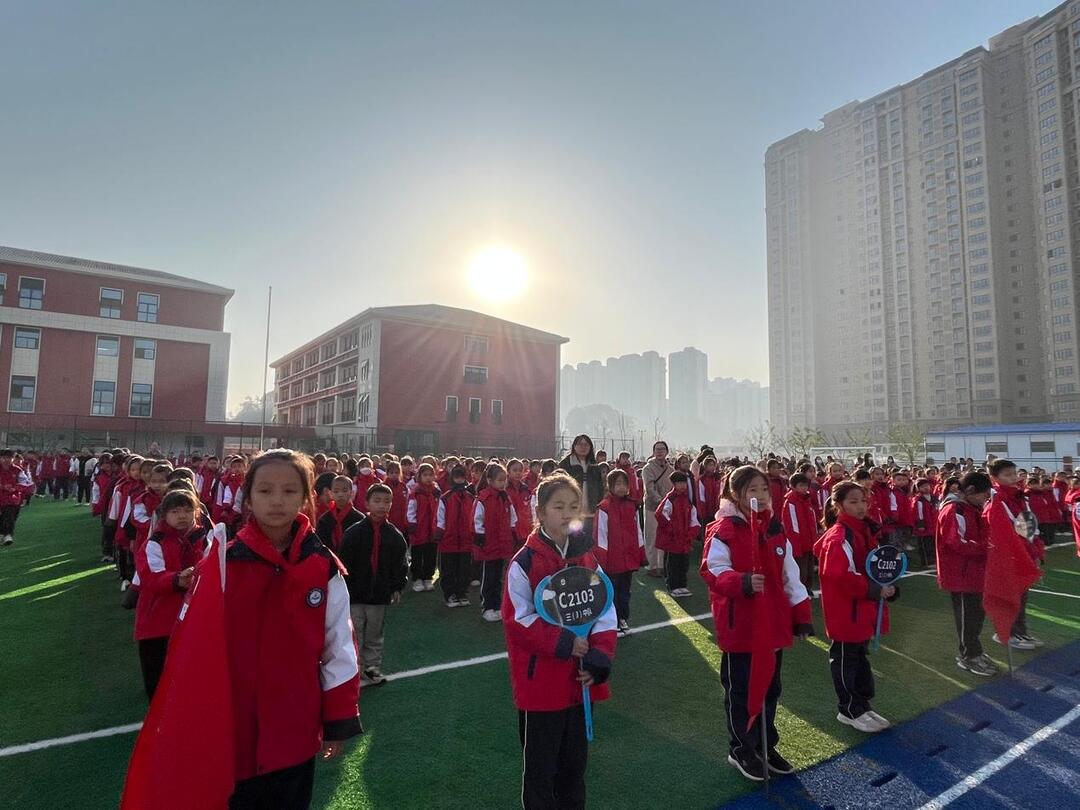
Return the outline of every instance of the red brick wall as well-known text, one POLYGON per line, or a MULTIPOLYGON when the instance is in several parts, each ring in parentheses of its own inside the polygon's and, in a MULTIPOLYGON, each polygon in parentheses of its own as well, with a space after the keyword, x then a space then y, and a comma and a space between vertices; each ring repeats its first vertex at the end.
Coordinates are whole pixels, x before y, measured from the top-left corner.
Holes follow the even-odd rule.
POLYGON ((382 320, 381 330, 378 402, 379 443, 394 443, 397 429, 436 430, 441 436, 440 449, 451 450, 467 446, 530 446, 552 442, 556 428, 556 384, 558 346, 489 334, 489 349, 485 356, 465 357, 464 332, 431 326, 382 320), (487 384, 465 384, 463 372, 464 364, 488 366, 487 384), (445 398, 449 395, 459 397, 459 411, 456 423, 446 423, 445 398), (469 424, 468 399, 477 396, 483 401, 479 424, 469 424), (502 399, 504 416, 500 426, 493 423, 491 400, 502 399))
MULTIPOLYGON (((38 382, 35 406, 35 414, 59 414, 90 415, 95 345, 94 336, 84 333, 53 329, 42 329, 38 363, 38 382)), ((120 403, 124 390, 118 382, 117 391, 117 413, 127 413, 120 410, 120 403)), ((123 362, 124 345, 122 340, 120 358, 123 362)), ((130 338, 128 344, 130 353, 130 338)))
POLYGON ((209 364, 209 345, 158 340, 157 348, 153 410, 153 417, 201 420, 205 418, 209 364))
POLYGON ((96 316, 100 314, 100 287, 106 287, 124 290, 124 298, 121 308, 121 320, 137 320, 137 293, 142 292, 159 295, 158 324, 222 331, 224 324, 225 296, 193 290, 189 290, 107 276, 100 276, 54 269, 37 268, 0 262, 0 273, 7 274, 7 288, 4 298, 4 306, 18 306, 19 277, 23 276, 46 279, 42 311, 47 311, 96 316))

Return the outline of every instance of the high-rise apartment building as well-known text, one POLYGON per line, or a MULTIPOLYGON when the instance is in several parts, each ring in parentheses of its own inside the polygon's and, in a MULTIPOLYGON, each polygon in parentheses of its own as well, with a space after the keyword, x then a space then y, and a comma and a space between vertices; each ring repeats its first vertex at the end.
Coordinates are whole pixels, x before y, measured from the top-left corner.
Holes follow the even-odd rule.
POLYGON ((852 102, 825 115, 821 129, 801 131, 772 145, 766 153, 766 179, 771 405, 772 420, 779 429, 801 425, 831 430, 914 421, 933 426, 1075 418, 1079 408, 1076 276, 1072 245, 1080 219, 1080 187, 1073 77, 1080 79, 1080 1, 1003 31, 989 43, 864 102, 852 102))
POLYGON ((668 387, 670 426, 676 435, 681 436, 699 432, 699 428, 703 423, 705 412, 705 393, 708 380, 708 356, 703 352, 691 346, 668 355, 669 375, 668 387))

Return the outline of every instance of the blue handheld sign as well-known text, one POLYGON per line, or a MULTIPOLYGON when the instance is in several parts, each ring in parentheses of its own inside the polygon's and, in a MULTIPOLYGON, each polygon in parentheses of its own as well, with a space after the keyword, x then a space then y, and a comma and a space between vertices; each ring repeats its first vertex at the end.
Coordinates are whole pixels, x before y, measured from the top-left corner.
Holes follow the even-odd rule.
MULTIPOLYGON (((870 551, 866 560, 866 573, 871 580, 882 587, 892 585, 906 573, 908 562, 907 555, 895 546, 883 545, 870 551)), ((879 598, 875 634, 871 649, 876 650, 880 648, 880 639, 884 609, 884 598, 879 598)))
MULTIPOLYGON (((571 565, 540 581, 534 592, 534 603, 536 611, 544 621, 571 631, 578 638, 586 638, 593 626, 610 607, 613 600, 613 584, 602 571, 571 565)), ((590 691, 588 686, 583 686, 582 702, 585 716, 587 741, 593 741, 593 728, 590 691)))

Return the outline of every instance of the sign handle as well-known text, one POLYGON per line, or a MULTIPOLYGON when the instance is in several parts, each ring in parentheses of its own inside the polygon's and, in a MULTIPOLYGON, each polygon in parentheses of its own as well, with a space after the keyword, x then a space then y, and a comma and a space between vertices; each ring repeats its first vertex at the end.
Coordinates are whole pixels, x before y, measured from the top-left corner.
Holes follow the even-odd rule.
POLYGON ((594 736, 592 707, 590 687, 583 684, 582 691, 582 702, 584 713, 586 737, 588 742, 592 742, 594 736))
POLYGON ((883 621, 884 605, 885 601, 883 597, 878 599, 878 607, 877 611, 875 635, 871 645, 871 650, 876 651, 880 648, 880 640, 883 621))
POLYGON ((761 755, 764 777, 764 793, 767 798, 769 794, 770 774, 768 764, 768 749, 767 732, 766 713, 764 704, 763 703, 762 711, 758 718, 758 720, 761 730, 761 755))

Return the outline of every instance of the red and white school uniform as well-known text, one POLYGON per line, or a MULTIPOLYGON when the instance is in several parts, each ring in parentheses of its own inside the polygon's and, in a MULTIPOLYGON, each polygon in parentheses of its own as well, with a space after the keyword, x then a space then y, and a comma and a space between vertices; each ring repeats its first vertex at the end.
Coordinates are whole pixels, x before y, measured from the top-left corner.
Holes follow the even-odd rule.
POLYGON ((436 518, 436 536, 438 543, 440 581, 444 597, 448 601, 452 598, 468 601, 468 591, 471 578, 472 555, 474 538, 474 495, 468 487, 463 484, 452 488, 440 498, 436 518))
POLYGON ((1065 505, 1069 509, 1070 523, 1077 549, 1077 555, 1080 556, 1080 489, 1073 489, 1065 497, 1065 505))
MULTIPOLYGON (((408 502, 410 493, 406 482, 401 480, 394 481, 388 478, 383 483, 392 490, 392 504, 386 520, 408 537, 408 502)), ((363 508, 358 507, 362 511, 366 511, 366 504, 363 508)))
POLYGON ((502 586, 505 564, 515 553, 515 528, 517 524, 517 514, 507 491, 488 487, 481 491, 476 497, 473 514, 474 532, 473 558, 482 564, 481 589, 482 606, 485 611, 499 611, 502 594, 502 586))
POLYGON ((792 552, 797 559, 808 553, 812 553, 818 535, 811 492, 803 493, 796 490, 790 490, 784 499, 781 521, 785 534, 792 548, 792 552))
POLYGON ((205 526, 190 534, 183 534, 163 523, 160 528, 149 536, 135 554, 136 568, 140 586, 139 599, 136 605, 134 635, 136 640, 170 637, 186 593, 176 586, 176 577, 181 571, 197 565, 204 555, 207 546, 205 526))
POLYGON ((354 506, 361 511, 366 511, 366 496, 369 488, 380 481, 374 470, 368 468, 361 468, 358 474, 354 480, 354 506), (367 474, 363 471, 367 469, 367 474))
POLYGON ((644 537, 637 510, 638 503, 629 496, 621 498, 610 493, 598 504, 594 526, 594 552, 604 571, 613 578, 621 574, 636 571, 647 564, 644 537))
POLYGON ((516 516, 516 529, 514 546, 515 550, 522 545, 532 526, 532 517, 531 504, 532 492, 526 482, 522 481, 516 485, 509 481, 506 489, 516 516))
POLYGON ((407 506, 408 541, 411 549, 411 572, 414 582, 428 582, 429 586, 434 577, 437 558, 437 516, 440 494, 438 489, 433 485, 418 485, 408 497, 407 506))
POLYGON ((135 527, 136 534, 133 547, 136 552, 147 539, 156 529, 156 512, 164 498, 150 490, 145 490, 134 499, 131 521, 135 527))
POLYGON ((692 542, 698 535, 700 524, 697 516, 697 512, 686 493, 678 493, 673 489, 664 498, 655 511, 655 517, 657 522, 656 547, 664 551, 678 554, 689 555, 692 542))
POLYGON ((699 524, 706 525, 714 520, 720 497, 723 481, 721 474, 717 472, 712 474, 702 473, 697 480, 697 496, 696 502, 699 524))

